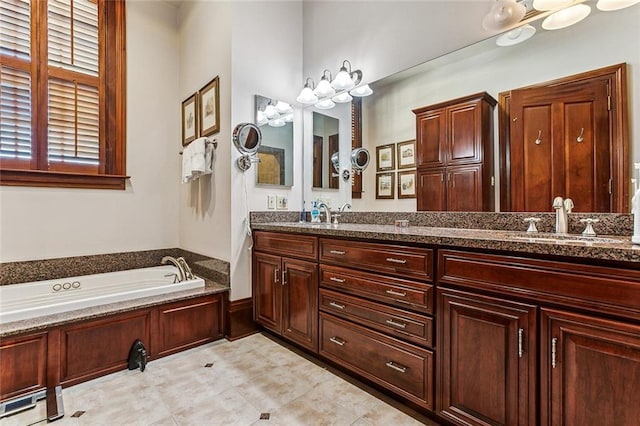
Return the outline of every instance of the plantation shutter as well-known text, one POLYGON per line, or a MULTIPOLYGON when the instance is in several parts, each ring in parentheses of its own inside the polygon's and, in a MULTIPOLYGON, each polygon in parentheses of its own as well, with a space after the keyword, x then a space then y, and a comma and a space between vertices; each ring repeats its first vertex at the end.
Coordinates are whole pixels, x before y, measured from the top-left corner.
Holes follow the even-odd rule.
POLYGON ((47 24, 48 32, 48 62, 51 69, 50 74, 57 77, 50 77, 48 83, 48 163, 57 169, 55 162, 98 167, 100 158, 99 124, 98 33, 97 5, 87 0, 50 0, 48 4, 47 24))
POLYGON ((31 52, 30 31, 30 5, 28 0, 1 0, 0 5, 0 55, 7 58, 0 63, 0 158, 20 160, 31 160, 31 141, 32 116, 31 111, 31 86, 30 63, 31 52))

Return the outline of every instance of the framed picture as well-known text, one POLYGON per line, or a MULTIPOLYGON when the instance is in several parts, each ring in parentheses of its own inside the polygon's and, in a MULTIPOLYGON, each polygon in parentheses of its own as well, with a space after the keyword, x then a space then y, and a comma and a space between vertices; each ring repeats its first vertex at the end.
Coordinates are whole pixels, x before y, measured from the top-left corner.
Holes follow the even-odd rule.
POLYGON ((395 185, 394 183, 395 173, 391 172, 392 173, 380 173, 376 175, 376 199, 394 199, 394 189, 395 185))
POLYGON ((395 169, 395 151, 394 144, 385 145, 376 147, 376 156, 377 172, 395 169))
POLYGON ((398 171, 398 199, 416 198, 416 170, 409 171, 398 171))
POLYGON ((217 75, 216 77, 199 90, 199 122, 200 136, 208 136, 216 133, 220 131, 219 100, 219 78, 217 75))
POLYGON ((198 137, 198 122, 197 99, 197 93, 195 93, 182 102, 182 145, 185 146, 187 145, 198 137))
POLYGON ((409 140, 407 141, 397 143, 397 160, 398 164, 397 168, 400 169, 411 168, 416 167, 416 140, 409 140))

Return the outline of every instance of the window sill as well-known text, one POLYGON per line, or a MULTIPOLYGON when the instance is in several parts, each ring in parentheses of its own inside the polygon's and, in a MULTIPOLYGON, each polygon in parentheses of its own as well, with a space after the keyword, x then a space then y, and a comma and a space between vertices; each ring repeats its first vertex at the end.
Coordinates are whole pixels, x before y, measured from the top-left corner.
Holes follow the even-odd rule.
POLYGON ((55 187, 64 188, 107 189, 120 190, 124 190, 128 176, 118 175, 105 175, 47 171, 31 170, 9 169, 0 169, 0 185, 5 186, 55 187))

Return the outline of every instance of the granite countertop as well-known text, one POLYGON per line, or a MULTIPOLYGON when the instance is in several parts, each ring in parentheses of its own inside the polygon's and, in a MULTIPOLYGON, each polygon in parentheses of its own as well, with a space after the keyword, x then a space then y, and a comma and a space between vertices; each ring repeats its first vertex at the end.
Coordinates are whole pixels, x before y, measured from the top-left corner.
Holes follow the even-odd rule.
POLYGON ((268 223, 252 223, 252 229, 270 231, 300 233, 331 237, 356 238, 405 243, 416 243, 458 248, 474 248, 567 257, 608 260, 608 261, 640 263, 640 246, 631 244, 631 236, 599 236, 592 239, 573 234, 561 236, 547 233, 529 234, 524 232, 477 229, 447 228, 420 226, 411 226, 404 228, 398 228, 392 225, 343 223, 336 225, 289 222, 270 222, 268 223))
POLYGON ((230 290, 228 285, 205 279, 205 286, 200 288, 167 293, 160 295, 139 298, 121 302, 117 302, 34 318, 0 324, 0 338, 5 338, 14 335, 38 331, 78 321, 99 318, 114 314, 155 306, 166 303, 190 299, 223 292, 230 290))

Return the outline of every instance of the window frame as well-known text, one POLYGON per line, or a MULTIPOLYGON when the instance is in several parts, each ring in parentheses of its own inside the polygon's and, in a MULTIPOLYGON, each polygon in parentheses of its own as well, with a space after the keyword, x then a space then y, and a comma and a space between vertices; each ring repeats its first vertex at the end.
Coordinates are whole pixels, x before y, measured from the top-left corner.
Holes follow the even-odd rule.
MULTIPOLYGON (((78 171, 49 170, 47 162, 47 130, 48 102, 38 102, 39 99, 47 99, 48 79, 51 75, 48 70, 48 66, 38 67, 42 60, 47 60, 47 40, 46 33, 47 1, 30 0, 31 14, 31 62, 29 68, 32 81, 32 118, 31 135, 32 157, 28 167, 15 167, 16 161, 11 160, 0 162, 0 185, 7 186, 59 187, 68 188, 113 189, 124 190, 129 176, 126 175, 126 75, 125 0, 98 0, 99 56, 99 105, 100 111, 99 130, 100 162, 97 173, 78 171), (39 32, 43 34, 40 38, 34 35, 39 32)), ((11 57, 2 57, 2 63, 12 66, 11 57)))

